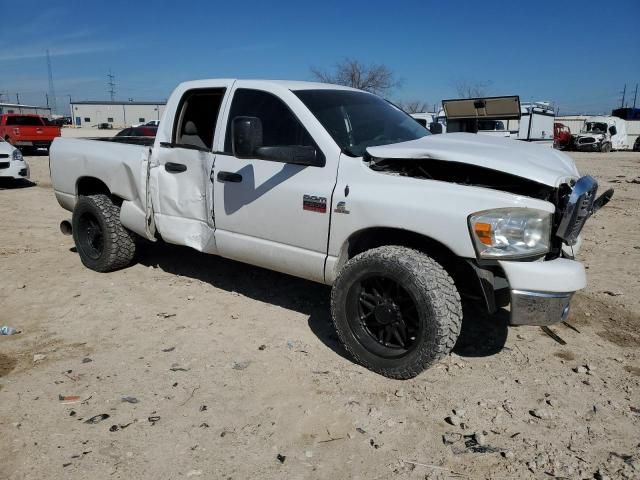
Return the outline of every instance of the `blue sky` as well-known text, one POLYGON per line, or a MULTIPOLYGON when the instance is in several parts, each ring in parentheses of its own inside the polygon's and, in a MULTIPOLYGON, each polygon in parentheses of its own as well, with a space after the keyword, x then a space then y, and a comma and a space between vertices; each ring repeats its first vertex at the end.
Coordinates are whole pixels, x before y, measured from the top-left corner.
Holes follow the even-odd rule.
POLYGON ((310 66, 329 68, 345 56, 369 63, 382 63, 390 67, 403 82, 389 97, 394 100, 418 100, 432 104, 457 95, 454 86, 458 81, 488 82, 487 95, 519 94, 522 100, 548 100, 556 103, 562 113, 605 112, 619 105, 623 84, 631 91, 640 80, 640 0, 598 1, 473 2, 469 1, 376 1, 270 2, 245 0, 241 2, 177 1, 37 1, 24 3, 1 0, 2 24, 0 31, 0 91, 12 101, 19 92, 21 102, 43 104, 48 90, 45 50, 50 49, 58 103, 67 104, 69 94, 75 99, 108 99, 107 74, 110 68, 115 75, 117 98, 141 100, 165 99, 178 82, 189 79, 217 77, 311 79, 310 66))

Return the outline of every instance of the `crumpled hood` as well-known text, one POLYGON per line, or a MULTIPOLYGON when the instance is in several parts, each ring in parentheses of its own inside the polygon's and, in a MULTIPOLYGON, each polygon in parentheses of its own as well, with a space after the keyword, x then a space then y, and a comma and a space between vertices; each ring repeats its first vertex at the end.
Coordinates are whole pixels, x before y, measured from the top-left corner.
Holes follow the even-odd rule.
POLYGON ((574 162, 570 157, 555 149, 522 141, 505 138, 467 133, 448 133, 450 134, 429 135, 416 140, 393 144, 368 147, 367 151, 372 157, 390 159, 434 159, 474 165, 504 172, 554 187, 570 178, 578 178, 579 174, 574 162))

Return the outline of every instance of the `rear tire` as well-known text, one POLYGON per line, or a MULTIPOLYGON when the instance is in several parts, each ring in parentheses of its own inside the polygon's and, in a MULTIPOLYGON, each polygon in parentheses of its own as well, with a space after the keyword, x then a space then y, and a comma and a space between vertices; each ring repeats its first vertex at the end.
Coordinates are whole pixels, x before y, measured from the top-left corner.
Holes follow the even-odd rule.
POLYGON ((422 252, 399 246, 384 246, 361 253, 347 262, 340 272, 334 284, 331 295, 331 307, 332 319, 338 335, 343 345, 356 361, 371 370, 387 377, 398 379, 408 379, 416 376, 446 356, 452 349, 459 335, 462 321, 462 308, 459 294, 451 277, 437 262, 422 252))
POLYGON ((124 228, 120 221, 120 208, 106 195, 101 195, 80 196, 73 211, 72 222, 73 237, 82 262, 86 267, 99 272, 107 272, 123 268, 131 264, 135 254, 135 243, 133 234, 124 228))

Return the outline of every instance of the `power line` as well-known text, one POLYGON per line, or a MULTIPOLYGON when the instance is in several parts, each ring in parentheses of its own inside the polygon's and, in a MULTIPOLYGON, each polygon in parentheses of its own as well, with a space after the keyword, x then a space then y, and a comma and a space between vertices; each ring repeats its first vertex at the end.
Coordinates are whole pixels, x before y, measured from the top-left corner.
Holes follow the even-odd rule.
POLYGON ((107 84, 109 88, 108 91, 109 92, 111 101, 115 101, 115 76, 111 73, 110 69, 109 72, 107 76, 108 78, 108 84, 107 84))

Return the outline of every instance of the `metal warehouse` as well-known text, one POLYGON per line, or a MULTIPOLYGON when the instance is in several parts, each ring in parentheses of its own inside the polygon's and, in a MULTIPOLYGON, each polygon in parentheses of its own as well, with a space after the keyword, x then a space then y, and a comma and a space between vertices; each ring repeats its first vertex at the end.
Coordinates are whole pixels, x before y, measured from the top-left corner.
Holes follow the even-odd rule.
POLYGON ((108 124, 115 128, 121 128, 132 125, 144 123, 154 120, 160 120, 165 108, 165 102, 154 102, 132 101, 127 102, 117 101, 74 101, 70 103, 73 114, 72 123, 78 127, 96 127, 101 124, 108 124))
POLYGON ((33 106, 29 105, 18 104, 4 103, 0 103, 0 114, 18 113, 19 114, 35 114, 40 115, 44 117, 51 117, 51 109, 48 107, 33 106))

